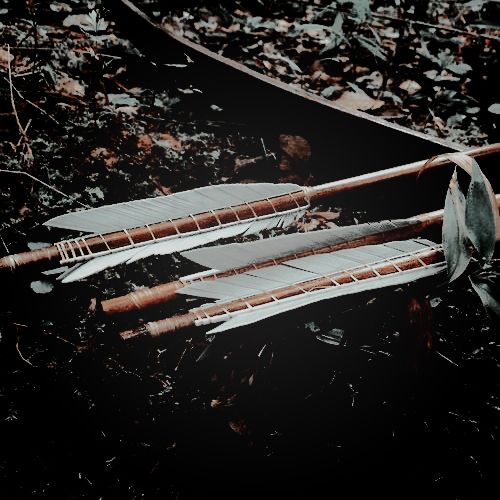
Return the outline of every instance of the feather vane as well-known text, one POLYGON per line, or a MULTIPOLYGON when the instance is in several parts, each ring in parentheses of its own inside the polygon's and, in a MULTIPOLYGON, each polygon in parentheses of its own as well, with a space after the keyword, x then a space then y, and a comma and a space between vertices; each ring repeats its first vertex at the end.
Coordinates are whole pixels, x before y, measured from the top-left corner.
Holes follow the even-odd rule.
MULTIPOLYGON (((263 292, 276 295, 284 287, 293 285, 300 289, 308 281, 320 278, 333 278, 340 273, 347 273, 351 275, 357 270, 368 268, 372 270, 381 265, 423 255, 432 251, 442 252, 442 246, 421 238, 375 245, 368 245, 354 249, 339 250, 330 254, 320 254, 297 259, 291 259, 282 264, 262 269, 248 271, 239 275, 208 282, 196 282, 178 291, 183 294, 206 298, 216 299, 218 304, 251 297, 263 292)), ((208 333, 216 333, 256 322, 275 315, 326 299, 407 283, 444 272, 446 265, 443 261, 426 264, 420 259, 421 264, 417 267, 402 270, 394 264, 394 272, 387 274, 374 273, 372 277, 368 277, 360 280, 354 279, 347 283, 333 285, 322 287, 249 308, 198 320, 196 324, 225 322, 208 333)), ((207 304, 200 309, 207 308, 214 304, 207 304)))
POLYGON ((183 252, 182 256, 200 265, 222 271, 271 260, 292 253, 300 253, 317 248, 336 245, 360 238, 391 230, 407 227, 416 222, 407 219, 399 220, 385 221, 352 225, 317 231, 279 236, 246 243, 233 243, 221 246, 195 249, 183 252))
POLYGON ((68 213, 51 219, 44 224, 48 226, 91 233, 105 233, 157 223, 172 219, 177 219, 209 211, 242 204, 249 203, 267 198, 279 196, 302 190, 300 186, 292 184, 257 183, 259 184, 233 184, 209 186, 155 198, 138 200, 99 207, 86 210, 68 213))

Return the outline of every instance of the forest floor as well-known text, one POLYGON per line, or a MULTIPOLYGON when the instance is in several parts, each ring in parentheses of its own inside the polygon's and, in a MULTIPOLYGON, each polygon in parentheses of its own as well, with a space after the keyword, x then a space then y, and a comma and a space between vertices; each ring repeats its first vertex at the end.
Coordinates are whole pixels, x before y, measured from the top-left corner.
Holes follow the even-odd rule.
MULTIPOLYGON (((465 498, 500 486, 497 472, 500 417, 500 345, 496 331, 466 282, 430 293, 434 346, 416 365, 406 346, 408 290, 364 298, 360 303, 311 308, 301 314, 209 340, 199 331, 162 341, 123 346, 116 334, 122 326, 171 314, 191 304, 172 304, 136 317, 107 322, 96 311, 97 301, 194 272, 194 266, 174 255, 111 269, 79 283, 62 286, 52 274, 4 276, 0 322, 0 493, 3 498, 190 498, 195 495, 243 496, 252 490, 265 497, 300 492, 307 494, 362 490, 409 497, 421 491, 444 498, 465 498), (319 342, 318 337, 338 340, 332 343, 319 342)), ((115 28, 111 11, 99 15, 84 1, 25 3, 4 0, 0 6, 0 152, 2 184, 0 195, 0 242, 4 254, 36 248, 66 235, 41 225, 49 218, 74 209, 160 195, 209 184, 248 181, 312 182, 307 160, 310 152, 304 139, 283 135, 273 141, 229 129, 216 119, 200 119, 192 105, 196 89, 157 84, 143 74, 154 75, 155 65, 115 28)), ((381 83, 365 54, 337 77, 330 66, 315 69, 322 73, 309 88, 331 99, 362 92, 370 99, 383 101, 379 113, 426 132, 468 144, 483 144, 495 133, 494 100, 474 79, 489 76, 489 44, 475 39, 472 48, 486 57, 482 71, 475 66, 476 52, 458 57, 450 48, 444 69, 435 69, 441 91, 430 97, 423 92, 431 87, 422 67, 411 68, 397 80, 381 72, 386 84, 381 83)), ((201 40, 222 44, 233 30, 209 10, 177 12, 168 17, 184 30, 196 28, 201 40)), ((367 220, 365 211, 324 203, 289 230, 304 231, 367 220)), ((269 66, 257 58, 270 73, 302 84, 307 64, 290 56, 277 64, 272 48, 269 66)), ((291 2, 281 26, 290 32, 291 14, 310 23, 329 22, 330 18, 313 19, 307 2, 291 2)), ((412 36, 412 44, 404 43, 400 58, 423 46, 417 31, 405 32, 382 24, 389 40, 412 36)), ((241 16, 265 37, 269 36, 269 20, 257 12, 247 16, 241 4, 241 16)), ((299 35, 302 46, 318 38, 316 26, 299 35)), ((349 52, 340 54, 335 64, 344 64, 349 52)), ((349 39, 348 19, 341 33, 349 39)), ((370 62, 384 61, 370 52, 370 62)), ((363 20, 361 34, 371 30, 363 20)))

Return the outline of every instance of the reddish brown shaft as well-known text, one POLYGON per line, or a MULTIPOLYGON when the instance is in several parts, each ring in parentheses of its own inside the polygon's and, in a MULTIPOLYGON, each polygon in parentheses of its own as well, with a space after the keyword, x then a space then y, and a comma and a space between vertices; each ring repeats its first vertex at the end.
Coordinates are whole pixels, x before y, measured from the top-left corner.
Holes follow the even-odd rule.
MULTIPOLYGON (((356 187, 367 186, 399 177, 417 174, 425 167, 428 169, 434 169, 451 163, 452 162, 444 156, 442 156, 433 161, 423 160, 396 167, 365 174, 359 176, 327 183, 309 188, 311 202, 319 198, 328 197, 338 193, 356 188, 356 187)), ((500 143, 490 145, 476 148, 463 152, 469 156, 476 158, 498 153, 500 152, 500 143)))
MULTIPOLYGON (((147 242, 151 243, 158 239, 205 229, 217 229, 220 224, 227 224, 252 219, 256 217, 272 216, 276 212, 282 212, 300 207, 307 208, 309 205, 309 201, 304 191, 298 191, 293 193, 233 207, 197 214, 193 217, 187 217, 159 223, 151 224, 147 227, 141 227, 94 236, 88 236, 66 241, 64 245, 64 251, 70 257, 78 257, 84 260, 92 258, 92 254, 130 247, 132 242, 136 245, 147 242)), ((0 269, 7 269, 14 270, 18 267, 47 262, 61 258, 58 248, 54 245, 43 249, 7 256, 0 259, 0 269)))
MULTIPOLYGON (((434 212, 418 216, 410 219, 413 223, 406 227, 398 228, 343 242, 338 244, 321 247, 297 253, 293 251, 275 259, 226 271, 213 274, 202 278, 203 281, 210 281, 246 272, 252 269, 264 268, 285 262, 291 258, 299 258, 322 253, 328 253, 347 248, 351 248, 401 239, 407 239, 419 234, 432 225, 441 223, 443 211, 439 210, 434 212)), ((177 290, 189 285, 189 281, 185 282, 178 280, 149 288, 144 288, 130 293, 126 295, 102 301, 102 309, 107 315, 111 315, 141 310, 170 301, 177 297, 177 290)))
POLYGON ((202 320, 240 311, 269 303, 324 288, 352 283, 355 279, 359 281, 376 277, 375 269, 380 276, 398 272, 396 266, 403 271, 423 267, 422 261, 427 265, 443 261, 444 257, 442 251, 430 249, 417 255, 405 256, 390 262, 382 261, 372 266, 368 266, 349 272, 345 271, 303 282, 298 285, 293 285, 261 293, 248 297, 218 304, 191 311, 188 313, 157 321, 148 323, 138 328, 120 333, 121 337, 126 340, 146 335, 156 338, 162 335, 194 326, 197 320, 202 320))
MULTIPOLYGON (((249 220, 257 216, 271 215, 275 212, 279 212, 294 209, 299 205, 306 208, 310 201, 360 187, 374 184, 387 180, 418 173, 429 161, 423 160, 409 164, 308 188, 293 194, 271 198, 271 203, 268 199, 228 208, 197 214, 193 217, 188 217, 152 224, 147 227, 132 228, 127 231, 118 231, 97 236, 88 236, 66 241, 63 246, 65 254, 71 258, 76 256, 81 260, 91 259, 94 254, 127 248, 134 244, 152 243, 155 239, 193 232, 202 229, 215 229, 222 223, 226 224, 240 220, 249 220)), ((44 249, 7 256, 0 259, 0 269, 14 270, 19 267, 37 264, 43 264, 63 257, 55 245, 44 249)), ((466 153, 474 158, 500 152, 500 143, 470 150, 466 153)), ((427 168, 434 168, 450 164, 450 160, 444 157, 431 162, 427 168)))

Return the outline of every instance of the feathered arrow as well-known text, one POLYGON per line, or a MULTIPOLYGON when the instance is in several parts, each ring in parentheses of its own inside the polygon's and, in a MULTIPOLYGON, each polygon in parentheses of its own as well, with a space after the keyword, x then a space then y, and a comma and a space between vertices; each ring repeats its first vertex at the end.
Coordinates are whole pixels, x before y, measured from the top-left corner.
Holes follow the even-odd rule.
POLYGON ((221 323, 208 333, 216 333, 257 322, 276 315, 327 299, 392 286, 400 285, 442 273, 446 270, 442 245, 426 240, 411 239, 342 250, 336 252, 292 259, 277 265, 263 269, 250 270, 244 273, 210 282, 196 282, 178 291, 187 295, 215 299, 216 301, 183 314, 146 324, 138 328, 121 333, 121 337, 126 340, 145 335, 156 337, 190 327, 221 323))
MULTIPOLYGON (((143 288, 122 296, 102 301, 101 305, 104 313, 110 315, 140 310, 175 299, 183 288, 197 282, 206 282, 237 275, 251 270, 265 268, 282 263, 290 259, 331 252, 343 249, 414 237, 432 226, 443 223, 443 209, 432 212, 418 215, 410 218, 354 225, 303 233, 285 235, 244 243, 234 243, 212 247, 200 248, 181 253, 182 256, 208 269, 198 273, 182 277, 175 281, 158 285, 150 288, 143 288)), ((495 202, 500 206, 500 195, 496 195, 495 202)))
MULTIPOLYGON (((374 184, 385 180, 417 173, 426 165, 432 168, 450 164, 450 160, 445 155, 428 164, 426 160, 312 187, 304 187, 293 184, 232 184, 204 187, 163 197, 126 202, 67 214, 53 218, 44 224, 48 226, 74 230, 92 234, 67 240, 45 248, 4 257, 0 261, 0 268, 14 270, 20 266, 58 261, 60 265, 73 266, 59 278, 64 282, 75 281, 121 263, 129 263, 153 255, 169 254, 238 235, 255 233, 273 227, 286 226, 302 215, 314 200, 358 187, 374 184)), ((473 157, 489 155, 500 151, 500 144, 470 150, 467 154, 473 157)))

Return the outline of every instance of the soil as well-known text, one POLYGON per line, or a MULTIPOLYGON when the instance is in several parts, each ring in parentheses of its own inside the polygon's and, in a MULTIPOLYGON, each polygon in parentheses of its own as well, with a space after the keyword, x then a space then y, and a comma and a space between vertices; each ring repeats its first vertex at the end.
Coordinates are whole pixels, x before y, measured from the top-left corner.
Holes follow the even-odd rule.
MULTIPOLYGON (((201 328, 154 343, 146 340, 128 345, 119 341, 118 330, 185 310, 198 302, 174 303, 131 317, 107 320, 99 314, 98 301, 195 272, 194 266, 173 255, 112 269, 75 284, 62 286, 53 274, 4 275, 0 327, 0 492, 3 498, 190 498, 202 495, 224 497, 257 494, 266 497, 294 494, 356 494, 366 489, 390 497, 426 495, 447 498, 477 497, 498 487, 498 429, 500 425, 500 374, 498 333, 465 280, 449 288, 421 286, 307 308, 294 314, 210 339, 201 328), (423 311, 416 331, 408 319, 408 303, 423 311), (434 349, 423 348, 417 339, 432 329, 434 349)), ((3 254, 27 250, 68 236, 41 225, 50 217, 79 208, 159 195, 209 184, 246 181, 315 181, 307 163, 307 145, 301 137, 256 137, 231 124, 196 116, 196 89, 154 84, 155 65, 115 29, 111 14, 93 18, 87 2, 17 2, 4 0, 0 7, 2 46, 0 53, 0 155, 3 171, 2 176, 0 232, 3 254)), ((335 206, 325 202, 289 231, 303 231, 369 219, 363 208, 335 206), (320 214, 333 211, 340 215, 332 221, 320 214)), ((481 143, 484 132, 472 133, 481 143)))

